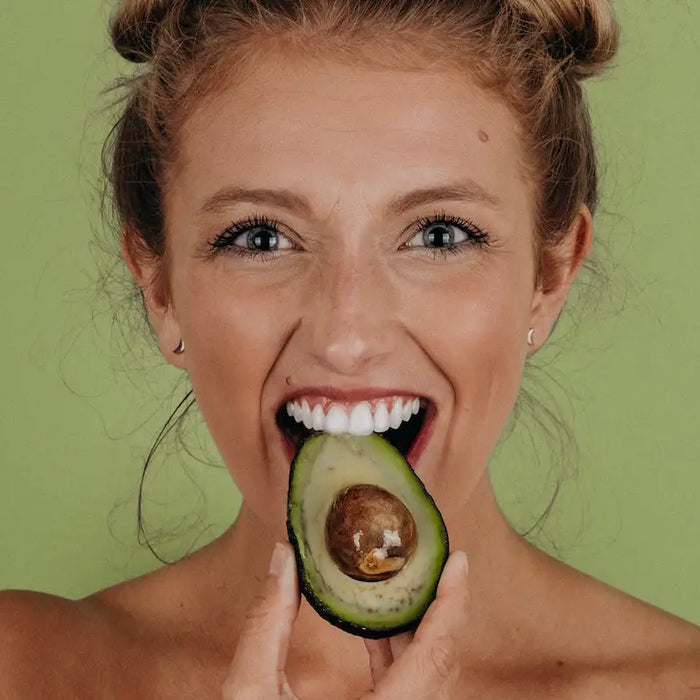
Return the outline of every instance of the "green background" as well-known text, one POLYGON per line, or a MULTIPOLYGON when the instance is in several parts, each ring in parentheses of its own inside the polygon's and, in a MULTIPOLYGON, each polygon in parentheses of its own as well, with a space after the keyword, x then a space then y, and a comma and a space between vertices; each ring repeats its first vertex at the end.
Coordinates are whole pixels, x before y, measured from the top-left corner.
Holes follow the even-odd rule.
MULTIPOLYGON (((109 126, 108 99, 99 93, 127 65, 111 54, 105 37, 109 7, 93 0, 41 4, 0 0, 2 254, 0 260, 0 349, 3 402, 0 429, 0 588, 25 588, 78 597, 161 565, 136 539, 136 497, 142 461, 158 429, 186 390, 181 378, 150 349, 116 279, 103 294, 98 285, 113 260, 95 243, 105 237, 99 211, 99 149, 109 126)), ((614 69, 588 86, 600 149, 603 200, 597 227, 599 254, 612 281, 596 305, 572 298, 571 312, 537 362, 550 376, 539 385, 552 396, 552 409, 572 424, 579 448, 578 471, 566 480, 538 542, 573 565, 621 589, 700 624, 699 474, 700 349, 698 205, 700 201, 700 83, 697 79, 699 3, 628 1, 616 4, 623 28, 622 48, 614 69)), ((215 537, 234 519, 240 499, 225 469, 207 464, 217 459, 201 423, 194 419, 186 436, 190 454, 170 442, 155 461, 147 485, 146 511, 162 555, 175 558, 215 537)), ((497 451, 492 467, 498 495, 510 518, 524 530, 543 512, 558 478, 570 472, 527 416, 497 451)))

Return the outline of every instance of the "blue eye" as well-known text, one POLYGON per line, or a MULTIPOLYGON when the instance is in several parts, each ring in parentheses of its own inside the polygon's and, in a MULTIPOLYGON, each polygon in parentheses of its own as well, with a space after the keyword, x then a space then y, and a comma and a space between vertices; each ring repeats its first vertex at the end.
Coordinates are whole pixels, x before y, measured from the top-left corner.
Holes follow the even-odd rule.
MULTIPOLYGON (((417 222, 414 236, 400 248, 429 250, 433 257, 464 254, 474 246, 485 248, 489 247, 490 235, 472 222, 458 217, 449 217, 443 212, 428 218, 422 218, 417 222)), ((256 259, 264 261, 278 258, 281 251, 293 250, 297 248, 287 237, 282 234, 277 223, 265 217, 254 216, 240 222, 234 223, 209 243, 211 255, 226 251, 243 258, 256 259)))
POLYGON ((488 245, 489 236, 472 222, 458 217, 450 217, 443 213, 439 213, 431 217, 422 219, 418 222, 416 234, 405 244, 405 248, 422 248, 429 249, 433 255, 460 254, 466 252, 465 248, 476 246, 484 247, 488 245))
POLYGON ((246 238, 247 247, 252 250, 269 252, 277 249, 279 239, 279 235, 276 231, 255 229, 247 233, 239 234, 237 238, 246 238))
POLYGON ((242 257, 267 259, 271 257, 276 257, 275 253, 282 250, 288 250, 294 248, 289 239, 280 232, 276 223, 264 217, 255 216, 241 222, 234 223, 209 244, 212 254, 226 249, 242 257))
POLYGON ((460 237, 460 233, 455 233, 455 228, 447 224, 437 223, 424 228, 422 232, 419 232, 408 245, 416 246, 416 239, 422 239, 423 246, 439 248, 449 247, 463 240, 467 240, 468 236, 462 233, 462 240, 457 241, 460 237))

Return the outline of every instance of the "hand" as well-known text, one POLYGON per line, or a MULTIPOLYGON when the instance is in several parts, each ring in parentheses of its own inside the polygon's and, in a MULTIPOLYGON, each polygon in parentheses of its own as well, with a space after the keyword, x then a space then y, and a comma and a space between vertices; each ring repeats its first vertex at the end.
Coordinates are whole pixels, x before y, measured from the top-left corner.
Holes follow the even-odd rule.
MULTIPOLYGON (((436 597, 415 633, 406 633, 389 639, 365 640, 375 689, 360 700, 449 700, 459 679, 460 640, 467 631, 469 595, 467 587, 467 563, 464 553, 452 552, 440 580, 436 597)), ((248 614, 228 676, 223 687, 222 700, 298 700, 287 682, 285 664, 292 626, 299 608, 299 595, 293 554, 289 545, 277 544, 271 564, 271 572, 248 614)))
POLYGON ((447 700, 462 696, 456 694, 460 673, 460 643, 467 634, 469 621, 468 616, 470 599, 467 585, 468 567, 466 554, 456 551, 451 554, 440 578, 436 597, 414 634, 406 633, 387 639, 364 641, 369 654, 374 687, 374 692, 362 698, 374 700, 447 700))
POLYGON ((262 591, 255 599, 248 613, 227 678, 223 686, 222 700, 271 700, 280 698, 286 700, 298 700, 290 688, 286 678, 285 668, 288 646, 294 620, 299 609, 299 594, 294 555, 290 545, 277 542, 270 564, 270 570, 262 591))

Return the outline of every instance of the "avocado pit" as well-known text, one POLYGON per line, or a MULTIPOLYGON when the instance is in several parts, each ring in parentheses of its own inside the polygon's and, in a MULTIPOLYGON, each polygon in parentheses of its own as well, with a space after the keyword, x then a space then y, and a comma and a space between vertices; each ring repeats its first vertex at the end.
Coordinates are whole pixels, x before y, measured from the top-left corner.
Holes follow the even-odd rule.
POLYGON ((363 581, 379 581, 391 578, 401 571, 416 549, 417 533, 415 521, 402 501, 383 488, 369 484, 357 484, 345 488, 336 495, 329 509, 325 526, 325 538, 328 551, 340 570, 353 579, 363 581))

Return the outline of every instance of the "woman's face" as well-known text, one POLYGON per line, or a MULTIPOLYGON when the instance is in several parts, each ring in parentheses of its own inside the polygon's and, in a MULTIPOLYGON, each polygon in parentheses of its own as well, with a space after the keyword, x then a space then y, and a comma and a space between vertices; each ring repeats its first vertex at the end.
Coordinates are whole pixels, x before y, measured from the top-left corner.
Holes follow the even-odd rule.
POLYGON ((165 199, 170 297, 168 307, 150 309, 167 358, 189 371, 197 401, 225 461, 249 506, 279 535, 284 529, 285 504, 291 449, 277 419, 288 401, 306 402, 319 427, 342 430, 343 415, 355 413, 353 425, 361 431, 386 424, 383 406, 396 422, 411 397, 421 398, 426 418, 409 460, 449 519, 484 477, 487 461, 516 399, 527 349, 527 330, 534 325, 544 337, 560 307, 534 288, 533 189, 525 179, 516 121, 500 103, 453 73, 401 72, 286 59, 264 65, 243 83, 222 91, 188 121, 182 134, 181 159, 165 199), (181 336, 186 344, 184 356, 171 354, 181 336))

